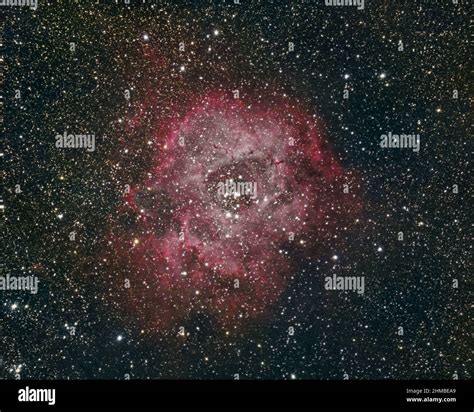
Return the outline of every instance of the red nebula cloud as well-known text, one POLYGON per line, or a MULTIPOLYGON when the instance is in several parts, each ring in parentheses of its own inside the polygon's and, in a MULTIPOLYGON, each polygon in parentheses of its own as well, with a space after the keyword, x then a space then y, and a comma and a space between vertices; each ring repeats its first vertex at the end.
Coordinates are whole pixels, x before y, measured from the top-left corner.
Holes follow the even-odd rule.
MULTIPOLYGON (((306 248, 311 251, 324 249, 324 242, 330 237, 331 227, 347 221, 360 206, 355 196, 343 192, 343 184, 351 182, 321 136, 320 129, 314 119, 295 104, 281 102, 266 105, 243 99, 234 99, 221 93, 210 93, 190 103, 184 117, 156 121, 152 128, 155 134, 152 139, 156 152, 146 178, 127 193, 110 236, 114 261, 119 264, 130 287, 122 290, 120 305, 140 323, 157 330, 176 330, 188 317, 198 314, 211 316, 223 325, 236 324, 239 320, 264 316, 286 288, 296 266, 287 250, 306 248)), ((134 129, 140 126, 140 116, 132 118, 134 129)))

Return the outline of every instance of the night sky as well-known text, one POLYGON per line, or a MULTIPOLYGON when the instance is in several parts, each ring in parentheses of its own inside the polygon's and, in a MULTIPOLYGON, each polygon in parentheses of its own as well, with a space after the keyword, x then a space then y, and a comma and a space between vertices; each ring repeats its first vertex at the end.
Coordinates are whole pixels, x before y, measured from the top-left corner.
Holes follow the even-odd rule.
POLYGON ((0 280, 31 276, 39 280, 38 291, 0 289, 0 378, 9 379, 466 379, 472 378, 472 344, 469 317, 470 224, 467 204, 470 193, 469 95, 468 2, 367 0, 364 6, 327 6, 324 1, 173 1, 89 2, 39 2, 36 11, 27 6, 0 6, 3 15, 2 146, 2 251, 0 280), (417 147, 382 147, 382 135, 419 135, 417 147), (94 135, 95 147, 60 147, 57 135, 94 135), (333 279, 342 279, 341 287, 327 287, 333 279))

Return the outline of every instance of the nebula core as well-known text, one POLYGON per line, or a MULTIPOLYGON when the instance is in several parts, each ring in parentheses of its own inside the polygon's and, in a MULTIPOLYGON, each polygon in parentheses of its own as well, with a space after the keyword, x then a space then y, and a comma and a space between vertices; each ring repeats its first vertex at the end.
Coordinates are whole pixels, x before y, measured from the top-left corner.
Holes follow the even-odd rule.
MULTIPOLYGON (((290 256, 293 249, 305 250, 307 236, 317 237, 318 229, 336 220, 342 220, 359 207, 357 200, 343 191, 343 184, 347 177, 323 138, 314 118, 296 105, 284 101, 267 105, 247 99, 235 99, 221 92, 212 92, 193 100, 184 116, 171 120, 171 124, 155 124, 153 143, 156 149, 151 169, 142 183, 128 188, 119 214, 128 222, 112 230, 112 240, 116 253, 133 268, 137 278, 126 280, 129 291, 125 296, 125 306, 150 327, 158 329, 168 328, 188 315, 205 312, 211 314, 221 324, 236 324, 240 319, 263 317, 285 289, 295 269, 290 256), (247 191, 225 193, 218 189, 233 187, 255 187, 255 194, 247 191)), ((141 118, 135 115, 132 122, 135 130, 140 128, 141 118)), ((324 238, 321 242, 316 248, 324 249, 324 238)))

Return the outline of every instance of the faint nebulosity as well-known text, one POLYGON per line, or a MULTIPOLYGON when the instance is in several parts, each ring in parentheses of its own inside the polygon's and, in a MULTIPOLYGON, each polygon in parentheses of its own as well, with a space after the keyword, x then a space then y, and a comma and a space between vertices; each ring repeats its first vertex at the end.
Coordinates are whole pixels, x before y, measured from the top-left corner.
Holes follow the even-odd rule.
POLYGON ((0 281, 0 378, 137 379, 182 378, 225 379, 469 379, 471 358, 468 307, 470 249, 467 206, 469 197, 468 2, 366 0, 363 7, 326 5, 326 1, 132 1, 39 3, 35 11, 29 6, 2 6, 4 71, 3 94, 3 224, 4 242, 0 281))

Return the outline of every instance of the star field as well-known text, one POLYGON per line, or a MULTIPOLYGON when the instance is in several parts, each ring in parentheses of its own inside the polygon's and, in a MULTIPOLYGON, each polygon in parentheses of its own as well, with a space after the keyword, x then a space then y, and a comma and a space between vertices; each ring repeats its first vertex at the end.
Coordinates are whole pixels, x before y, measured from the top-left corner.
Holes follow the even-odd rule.
POLYGON ((3 57, 2 103, 2 231, 4 235, 0 272, 0 377, 7 379, 157 379, 161 378, 262 379, 469 379, 472 375, 472 344, 469 326, 470 257, 468 201, 470 195, 468 3, 464 1, 365 1, 365 7, 325 5, 325 1, 143 1, 39 3, 35 11, 26 6, 0 6, 4 19, 0 51, 3 57), (6 287, 7 277, 38 279, 38 293, 6 287))

